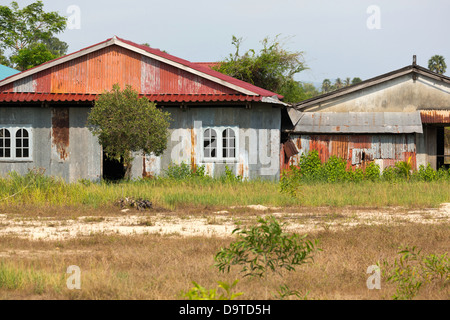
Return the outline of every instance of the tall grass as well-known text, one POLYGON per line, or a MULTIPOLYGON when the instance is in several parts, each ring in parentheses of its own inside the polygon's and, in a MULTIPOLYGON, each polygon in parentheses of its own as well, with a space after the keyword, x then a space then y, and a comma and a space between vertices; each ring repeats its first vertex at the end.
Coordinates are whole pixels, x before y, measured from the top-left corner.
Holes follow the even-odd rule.
POLYGON ((262 180, 242 181, 238 179, 213 179, 200 176, 178 179, 165 177, 152 179, 141 179, 116 183, 101 182, 97 183, 82 181, 75 183, 67 183, 59 179, 47 176, 37 171, 31 171, 23 176, 13 172, 0 179, 0 210, 6 211, 14 207, 28 206, 36 208, 59 207, 98 208, 112 206, 123 197, 143 198, 151 201, 155 207, 177 210, 189 207, 218 207, 241 206, 258 204, 277 207, 301 206, 353 206, 374 207, 395 206, 418 207, 435 207, 444 202, 450 202, 450 179, 441 179, 432 181, 406 180, 389 181, 385 180, 364 180, 359 182, 339 181, 332 183, 321 181, 305 181, 296 185, 296 196, 280 191, 283 187, 283 183, 262 180))

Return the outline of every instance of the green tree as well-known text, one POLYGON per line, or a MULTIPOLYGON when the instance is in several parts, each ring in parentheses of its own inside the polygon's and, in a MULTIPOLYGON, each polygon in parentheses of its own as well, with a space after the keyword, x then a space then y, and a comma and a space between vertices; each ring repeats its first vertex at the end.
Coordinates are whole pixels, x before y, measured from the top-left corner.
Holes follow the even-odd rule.
POLYGON ((286 83, 281 89, 279 93, 284 96, 284 101, 293 102, 297 102, 312 98, 320 94, 313 84, 296 81, 292 79, 292 80, 286 82, 286 83))
POLYGON ((131 163, 133 159, 132 152, 142 152, 146 154, 154 153, 156 156, 161 155, 166 148, 169 135, 168 131, 170 119, 169 113, 157 109, 155 104, 151 102, 145 97, 140 97, 137 91, 127 85, 122 91, 120 87, 117 83, 110 91, 106 91, 98 98, 90 112, 88 118, 88 125, 93 134, 98 137, 99 141, 107 157, 111 159, 123 159, 124 164, 126 169, 125 178, 130 178, 131 163))
POLYGON ((351 82, 352 85, 356 84, 360 82, 362 82, 362 80, 358 77, 354 77, 351 82))
POLYGON ((62 41, 55 37, 50 37, 50 38, 42 40, 42 42, 48 49, 52 54, 58 57, 61 56, 66 55, 68 50, 69 46, 67 43, 62 41))
POLYGON ((326 93, 330 91, 331 91, 332 87, 331 82, 329 79, 324 79, 322 83, 322 93, 326 93))
POLYGON ((19 70, 26 70, 41 64, 48 61, 56 58, 57 56, 52 53, 43 43, 35 43, 18 51, 16 55, 11 56, 10 60, 13 65, 19 70))
POLYGON ((240 53, 242 38, 232 36, 232 43, 235 48, 235 53, 232 54, 213 69, 236 78, 253 84, 263 88, 281 94, 282 91, 287 97, 285 101, 290 102, 291 97, 295 97, 296 93, 290 93, 290 90, 297 90, 294 76, 307 68, 303 58, 303 52, 291 52, 283 48, 283 43, 280 41, 278 36, 272 41, 267 37, 261 41, 263 47, 258 53, 253 49, 248 50, 243 54, 240 53))
POLYGON ((432 71, 439 74, 445 74, 447 65, 446 67, 445 59, 443 56, 439 55, 435 55, 431 57, 428 62, 428 69, 432 71))
POLYGON ((343 87, 343 84, 341 79, 339 78, 338 77, 335 81, 334 85, 335 89, 339 89, 343 87))
POLYGON ((348 77, 344 80, 344 86, 350 86, 351 84, 351 79, 352 78, 348 77))
POLYGON ((60 15, 56 12, 44 12, 44 5, 42 1, 37 1, 21 9, 19 7, 17 2, 13 1, 10 6, 0 6, 0 47, 4 50, 10 52, 9 61, 9 66, 15 68, 22 70, 25 66, 32 67, 42 63, 42 58, 52 59, 60 53, 52 51, 52 43, 55 44, 54 35, 59 33, 65 30, 67 18, 60 15), (30 60, 36 57, 36 61, 30 60), (38 45, 43 43, 44 46, 38 45))

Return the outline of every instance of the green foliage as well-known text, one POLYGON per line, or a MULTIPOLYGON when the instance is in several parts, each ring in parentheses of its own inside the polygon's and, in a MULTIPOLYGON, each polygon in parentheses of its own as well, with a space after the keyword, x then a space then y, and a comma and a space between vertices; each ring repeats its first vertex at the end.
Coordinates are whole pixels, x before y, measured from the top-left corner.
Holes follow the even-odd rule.
POLYGON ((323 173, 326 178, 327 181, 330 182, 346 181, 351 176, 347 174, 347 172, 346 168, 347 164, 346 161, 341 158, 335 156, 331 156, 328 160, 328 161, 324 163, 323 168, 323 173))
MULTIPOLYGON (((44 5, 42 1, 37 1, 21 9, 19 7, 17 2, 13 1, 10 6, 0 6, 0 47, 3 49, 11 50, 11 53, 8 66, 22 70, 40 64, 64 53, 52 51, 52 42, 55 43, 53 36, 65 30, 67 18, 60 15, 56 12, 45 12, 43 9, 44 5)), ((60 45, 66 46, 68 45, 58 40, 60 45)))
POLYGON ((358 77, 354 77, 351 81, 349 77, 347 77, 343 82, 339 77, 335 80, 334 84, 329 80, 331 79, 324 79, 322 83, 321 90, 321 94, 326 93, 334 91, 348 86, 356 84, 363 81, 358 77))
POLYGON ((435 55, 431 57, 428 62, 428 69, 439 74, 444 74, 446 71, 447 65, 446 67, 445 59, 443 56, 439 55, 435 55))
POLYGON ((373 162, 369 162, 364 169, 360 168, 347 168, 346 160, 332 155, 326 162, 322 163, 317 150, 313 150, 308 153, 303 153, 300 157, 297 165, 293 166, 281 173, 280 182, 280 191, 293 197, 297 197, 302 183, 310 183, 325 182, 329 183, 370 181, 374 182, 381 181, 391 182, 404 181, 450 181, 450 171, 442 167, 437 171, 432 168, 429 163, 425 168, 422 164, 417 171, 412 170, 411 156, 407 161, 399 161, 393 166, 386 167, 380 174, 380 166, 373 162))
POLYGON ((118 84, 115 84, 111 91, 105 91, 96 101, 88 116, 88 125, 93 134, 98 137, 100 143, 107 157, 114 159, 123 159, 129 172, 129 165, 133 159, 132 152, 142 152, 146 154, 154 154, 157 156, 161 155, 166 148, 169 135, 169 126, 170 116, 168 112, 163 112, 156 108, 155 104, 151 102, 145 97, 139 97, 139 93, 128 85, 122 91, 118 84))
POLYGON ((239 175, 235 175, 233 171, 226 165, 225 168, 225 174, 220 177, 220 179, 221 181, 226 183, 241 182, 243 179, 243 177, 239 175))
POLYGON ((380 172, 380 166, 374 162, 370 162, 366 167, 365 172, 365 178, 370 181, 379 181, 381 177, 380 172))
POLYGON ((50 60, 52 60, 58 57, 51 52, 46 46, 45 44, 41 43, 36 43, 27 47, 20 49, 16 55, 11 56, 10 60, 17 69, 22 70, 26 70, 32 68, 50 60))
POLYGON ((277 298, 281 300, 283 300, 291 296, 295 296, 299 299, 301 300, 305 300, 309 299, 307 297, 309 293, 309 290, 306 294, 302 294, 300 291, 291 289, 290 288, 288 285, 284 284, 285 285, 280 285, 279 290, 277 290, 278 295, 274 296, 277 298))
POLYGON ((281 270, 294 271, 295 267, 306 263, 313 258, 313 253, 317 250, 315 246, 317 242, 313 242, 305 239, 306 235, 301 237, 297 234, 288 234, 283 231, 284 224, 280 224, 273 215, 266 218, 258 218, 258 225, 243 229, 239 227, 234 230, 232 234, 237 234, 238 239, 227 248, 221 248, 219 252, 215 255, 216 267, 222 272, 229 272, 232 265, 237 265, 241 267, 241 273, 247 276, 265 277, 268 271, 275 272, 281 274, 281 270))
POLYGON ((242 39, 232 36, 232 43, 235 48, 235 53, 231 54, 214 69, 218 71, 244 81, 248 82, 265 89, 281 94, 282 91, 286 96, 285 102, 297 102, 286 99, 296 99, 299 90, 298 85, 293 79, 294 76, 307 68, 303 60, 303 52, 290 52, 283 48, 283 43, 280 41, 278 36, 272 41, 267 37, 260 41, 263 47, 258 53, 253 49, 248 50, 244 54, 240 54, 242 39))
POLYGON ((401 161, 396 163, 395 166, 395 170, 398 177, 403 178, 407 180, 409 180, 411 176, 412 167, 411 162, 411 156, 410 158, 409 156, 408 161, 401 161))
POLYGON ((207 177, 205 170, 205 166, 204 165, 195 167, 194 168, 190 165, 186 163, 183 162, 178 165, 173 163, 168 166, 168 167, 164 172, 165 177, 172 179, 178 180, 182 180, 190 178, 198 177, 202 178, 207 177))
POLYGON ((410 248, 406 247, 397 253, 401 255, 400 259, 396 259, 392 265, 386 260, 382 261, 383 269, 383 276, 391 283, 397 284, 396 293, 391 297, 395 300, 408 300, 413 299, 424 285, 432 283, 437 284, 444 288, 450 283, 450 264, 447 252, 441 255, 429 254, 431 255, 425 255, 415 247, 410 248))
POLYGON ((236 280, 231 284, 221 281, 217 281, 218 285, 218 289, 211 289, 209 290, 194 281, 192 282, 194 286, 189 291, 182 293, 182 298, 189 300, 233 300, 244 293, 241 292, 237 293, 232 293, 232 291, 239 281, 240 280, 236 280), (219 295, 218 290, 221 289, 221 293, 219 295))

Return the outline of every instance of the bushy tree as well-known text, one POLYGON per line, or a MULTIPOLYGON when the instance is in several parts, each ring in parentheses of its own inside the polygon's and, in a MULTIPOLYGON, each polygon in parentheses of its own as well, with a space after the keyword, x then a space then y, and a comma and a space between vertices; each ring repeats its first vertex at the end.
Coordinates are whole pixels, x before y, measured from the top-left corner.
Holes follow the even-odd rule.
POLYGON ((156 156, 161 155, 166 148, 169 135, 168 131, 170 119, 169 113, 157 109, 155 104, 151 102, 145 97, 140 97, 137 91, 128 86, 122 90, 118 84, 115 84, 111 91, 106 91, 98 98, 90 112, 88 118, 88 126, 95 136, 98 136, 99 142, 102 146, 106 156, 111 159, 123 159, 126 169, 125 177, 129 179, 130 175, 131 163, 133 159, 132 152, 142 152, 146 154, 154 153, 156 156))
POLYGON ((60 55, 66 53, 60 48, 65 48, 67 52, 67 45, 53 36, 65 30, 67 18, 60 15, 56 12, 44 12, 44 5, 42 1, 37 1, 21 9, 17 3, 13 1, 10 6, 0 6, 0 47, 5 51, 10 52, 9 59, 4 59, 3 63, 7 62, 10 67, 17 68, 21 70, 28 68, 33 67, 60 55), (56 43, 60 47, 55 51, 56 43))
POLYGON ((242 38, 232 36, 232 43, 235 48, 235 53, 230 55, 217 66, 212 68, 218 71, 236 78, 250 83, 273 92, 286 95, 285 101, 290 102, 296 101, 289 101, 291 96, 295 97, 295 94, 290 95, 290 89, 297 89, 295 85, 294 76, 307 68, 303 58, 303 52, 291 52, 283 48, 283 44, 278 36, 272 41, 267 37, 261 40, 262 48, 258 53, 253 49, 248 50, 243 54, 240 53, 242 38))

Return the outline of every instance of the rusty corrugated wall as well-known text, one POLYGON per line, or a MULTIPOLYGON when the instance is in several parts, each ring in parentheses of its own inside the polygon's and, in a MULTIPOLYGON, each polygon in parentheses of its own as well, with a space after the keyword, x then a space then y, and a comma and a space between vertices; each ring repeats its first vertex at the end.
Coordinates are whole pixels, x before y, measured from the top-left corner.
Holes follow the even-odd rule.
POLYGON ((123 85, 128 84, 142 94, 236 94, 236 91, 196 75, 142 55, 119 46, 113 45, 97 51, 42 71, 10 84, 0 87, 0 92, 23 92, 99 94, 105 90, 110 90, 115 83, 123 85))
POLYGON ((381 169, 389 166, 393 166, 397 161, 406 161, 411 157, 412 166, 416 169, 416 146, 414 134, 401 134, 397 135, 292 135, 291 138, 300 153, 288 158, 285 151, 285 144, 282 145, 280 159, 282 170, 288 169, 292 165, 297 165, 302 154, 306 153, 312 150, 317 150, 321 161, 325 162, 333 155, 347 160, 347 169, 360 167, 365 168, 366 164, 373 161, 379 165, 381 169))
POLYGON ((422 123, 434 123, 445 124, 450 123, 450 110, 421 110, 420 113, 422 123))

